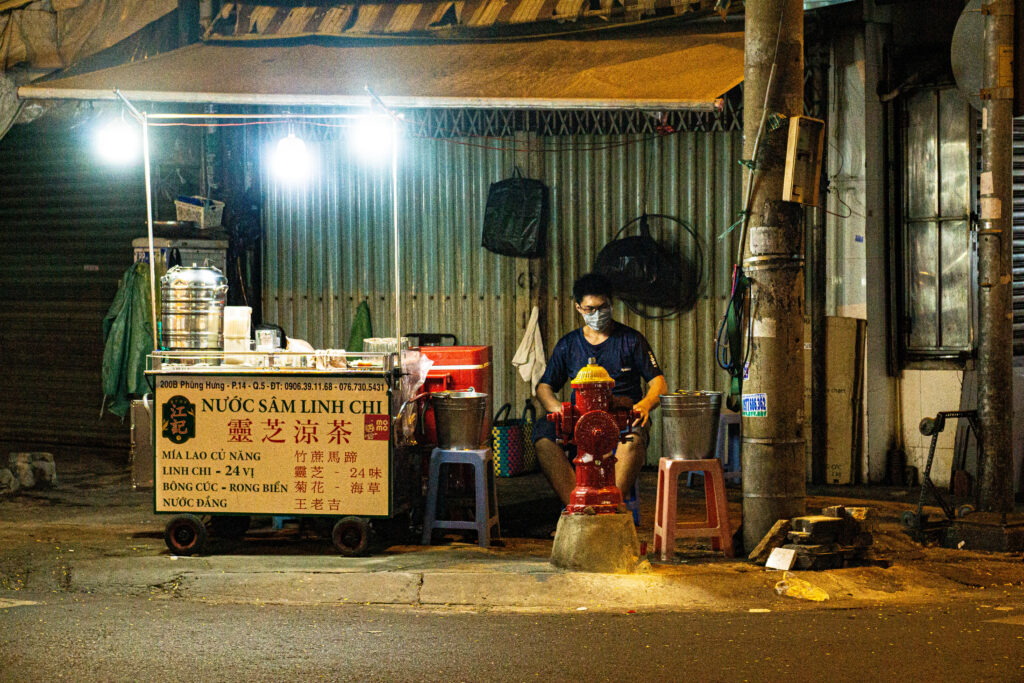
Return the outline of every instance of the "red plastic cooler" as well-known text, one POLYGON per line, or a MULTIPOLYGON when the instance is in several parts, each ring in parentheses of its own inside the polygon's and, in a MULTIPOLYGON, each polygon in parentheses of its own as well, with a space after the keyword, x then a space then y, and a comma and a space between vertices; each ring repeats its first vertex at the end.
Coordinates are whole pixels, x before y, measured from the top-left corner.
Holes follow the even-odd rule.
MULTIPOLYGON (((492 346, 422 346, 418 350, 434 363, 427 375, 423 388, 424 392, 473 389, 487 394, 487 405, 485 434, 490 434, 493 405, 493 389, 491 359, 492 353, 492 346)), ((428 399, 425 417, 425 442, 431 444, 437 444, 436 427, 432 408, 428 399)))

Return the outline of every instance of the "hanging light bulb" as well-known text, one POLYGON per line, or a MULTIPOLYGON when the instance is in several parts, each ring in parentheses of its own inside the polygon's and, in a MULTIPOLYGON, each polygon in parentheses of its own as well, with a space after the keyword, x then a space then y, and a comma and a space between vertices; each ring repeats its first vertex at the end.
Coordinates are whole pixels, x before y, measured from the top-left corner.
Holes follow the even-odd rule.
POLYGON ((123 113, 121 118, 105 121, 100 124, 94 135, 94 146, 97 156, 107 164, 126 165, 138 159, 140 155, 141 144, 139 127, 124 120, 123 113))
POLYGON ((390 158, 394 134, 392 120, 386 116, 372 114, 357 119, 353 126, 349 130, 349 143, 358 156, 367 161, 380 161, 390 158))
POLYGON ((290 130, 287 136, 278 141, 272 160, 272 170, 275 176, 280 180, 288 182, 299 182, 307 179, 311 170, 312 159, 303 140, 290 130))

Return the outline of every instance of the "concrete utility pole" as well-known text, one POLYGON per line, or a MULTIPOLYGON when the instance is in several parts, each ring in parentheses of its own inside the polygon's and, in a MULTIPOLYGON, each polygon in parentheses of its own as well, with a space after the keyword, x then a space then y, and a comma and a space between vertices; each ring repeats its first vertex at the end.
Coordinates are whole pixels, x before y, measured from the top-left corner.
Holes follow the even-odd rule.
POLYGON ((745 410, 743 418, 743 533, 746 549, 753 548, 776 521, 802 515, 805 510, 805 451, 803 429, 803 302, 804 294, 802 206, 781 200, 786 155, 787 127, 773 131, 766 118, 776 113, 789 117, 803 114, 803 0, 758 0, 745 6, 744 158, 756 160, 745 233, 749 233, 742 265, 751 282, 752 345, 748 380, 743 385, 743 394, 764 411, 745 410))
POLYGON ((1014 0, 982 1, 982 11, 985 20, 983 85, 982 150, 980 185, 980 227, 978 234, 979 329, 978 378, 978 406, 981 434, 981 510, 1008 514, 1013 511, 1012 440, 1013 407, 1012 392, 1012 147, 1014 35, 1014 0))

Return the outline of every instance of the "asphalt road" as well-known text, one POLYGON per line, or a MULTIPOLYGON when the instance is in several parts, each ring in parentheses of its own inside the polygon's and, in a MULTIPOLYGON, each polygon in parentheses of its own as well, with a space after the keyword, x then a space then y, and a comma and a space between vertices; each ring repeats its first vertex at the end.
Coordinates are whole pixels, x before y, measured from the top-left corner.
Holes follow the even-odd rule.
POLYGON ((867 680, 1024 681, 1024 604, 948 604, 937 608, 793 611, 764 613, 612 613, 536 614, 342 606, 218 605, 163 599, 0 592, 0 681, 70 680, 81 681, 233 681, 375 680, 398 681, 632 681, 863 681, 867 680), (36 604, 10 606, 10 600, 32 601, 36 604))

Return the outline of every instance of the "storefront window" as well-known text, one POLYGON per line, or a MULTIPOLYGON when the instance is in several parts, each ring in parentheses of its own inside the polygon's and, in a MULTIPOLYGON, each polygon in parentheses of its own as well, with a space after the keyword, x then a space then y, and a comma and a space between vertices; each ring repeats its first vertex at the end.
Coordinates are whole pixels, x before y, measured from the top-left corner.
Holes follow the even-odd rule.
POLYGON ((973 349, 973 263, 971 246, 970 189, 969 105, 957 90, 951 88, 918 92, 905 100, 903 141, 904 197, 902 218, 904 286, 902 300, 903 343, 907 359, 958 356, 973 349))

